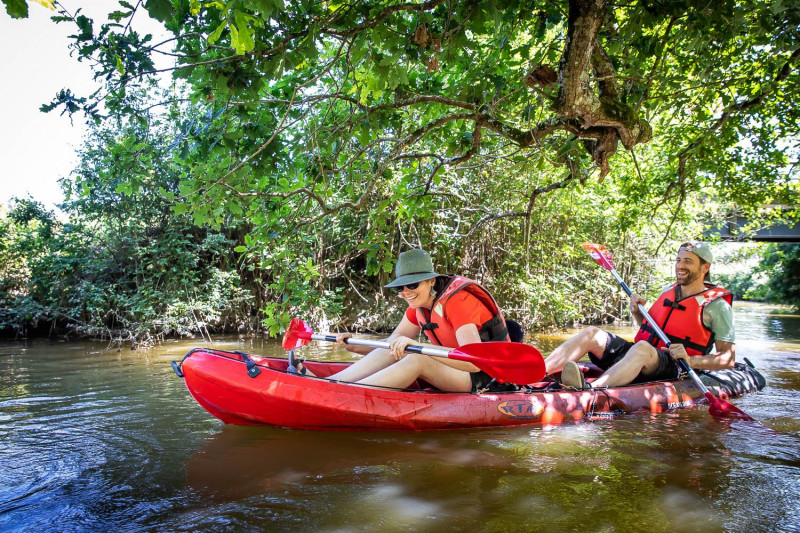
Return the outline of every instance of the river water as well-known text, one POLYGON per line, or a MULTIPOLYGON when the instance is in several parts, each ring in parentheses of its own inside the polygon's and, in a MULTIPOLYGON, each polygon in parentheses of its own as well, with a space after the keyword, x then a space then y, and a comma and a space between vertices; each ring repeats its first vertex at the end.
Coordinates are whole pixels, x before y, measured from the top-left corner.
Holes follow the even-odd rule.
MULTIPOLYGON (((320 432, 222 425, 196 404, 168 364, 199 342, 171 342, 151 351, 109 350, 103 343, 31 341, 0 344, 0 531, 448 531, 483 532, 542 531, 800 531, 800 316, 770 313, 770 307, 736 304, 737 358, 747 357, 765 374, 769 384, 762 392, 733 400, 736 405, 765 425, 712 419, 705 407, 653 415, 636 415, 557 426, 418 433, 320 432)), ((282 353, 276 341, 221 339, 213 346, 270 355, 282 353)), ((308 348, 309 358, 346 360, 350 354, 322 344, 308 348)), ((567 334, 535 336, 532 340, 546 353, 567 334)))

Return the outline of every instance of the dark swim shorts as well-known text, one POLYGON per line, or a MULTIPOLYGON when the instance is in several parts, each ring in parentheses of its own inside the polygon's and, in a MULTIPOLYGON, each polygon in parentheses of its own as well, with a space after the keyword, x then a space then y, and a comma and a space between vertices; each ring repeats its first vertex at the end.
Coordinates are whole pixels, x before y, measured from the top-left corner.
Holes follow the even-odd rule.
MULTIPOLYGON (((590 361, 600 368, 605 371, 622 359, 635 343, 627 340, 612 333, 606 332, 608 336, 606 347, 601 358, 599 358, 592 353, 588 353, 590 361)), ((675 361, 668 352, 657 350, 659 355, 659 364, 658 368, 654 374, 646 376, 640 373, 634 380, 633 383, 638 383, 652 381, 677 379, 680 375, 680 369, 675 361)))
POLYGON ((512 392, 520 389, 515 384, 493 381, 493 378, 485 372, 481 371, 476 372, 471 372, 470 374, 472 385, 472 392, 489 392, 493 393, 500 392, 512 392))

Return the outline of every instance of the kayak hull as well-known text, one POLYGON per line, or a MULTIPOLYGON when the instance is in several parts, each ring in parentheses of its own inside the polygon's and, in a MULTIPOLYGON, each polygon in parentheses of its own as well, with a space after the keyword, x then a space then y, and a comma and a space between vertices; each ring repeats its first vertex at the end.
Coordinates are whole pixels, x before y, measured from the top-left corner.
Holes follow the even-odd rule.
MULTIPOLYGON (((549 425, 589 418, 639 412, 662 412, 706 403, 703 393, 689 380, 662 381, 589 391, 547 390, 548 383, 532 384, 532 390, 496 393, 460 393, 442 392, 417 383, 417 389, 403 390, 356 385, 322 379, 352 364, 305 361, 306 366, 319 377, 302 376, 287 372, 288 360, 200 348, 188 352, 176 370, 184 379, 189 392, 204 409, 227 424, 246 425, 266 425, 300 429, 327 430, 429 430, 545 424, 549 425), (247 359, 254 363, 260 372, 247 372, 247 359)), ((738 364, 736 369, 716 372, 702 378, 713 395, 725 400, 762 389, 765 384, 764 378, 749 365, 738 364)), ((589 378, 598 376, 601 370, 589 364, 581 364, 589 378)))

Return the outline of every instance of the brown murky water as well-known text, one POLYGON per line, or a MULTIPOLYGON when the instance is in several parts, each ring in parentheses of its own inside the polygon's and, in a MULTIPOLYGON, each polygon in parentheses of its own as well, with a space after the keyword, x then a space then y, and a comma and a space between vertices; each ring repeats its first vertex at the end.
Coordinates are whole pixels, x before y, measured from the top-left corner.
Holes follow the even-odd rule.
MULTIPOLYGON (((148 352, 108 351, 97 343, 0 343, 0 531, 299 531, 540 531, 800 531, 800 316, 769 314, 769 307, 736 305, 737 356, 750 358, 770 382, 764 391, 735 400, 735 404, 770 428, 713 420, 704 407, 656 415, 637 415, 561 426, 420 433, 330 433, 222 425, 197 406, 169 365, 197 342, 176 342, 148 352)), ((273 355, 282 352, 276 342, 226 340, 213 343, 217 347, 273 355)), ((328 345, 310 346, 309 358, 347 359, 349 355, 328 345)), ((532 341, 546 353, 566 335, 537 335, 532 341)))

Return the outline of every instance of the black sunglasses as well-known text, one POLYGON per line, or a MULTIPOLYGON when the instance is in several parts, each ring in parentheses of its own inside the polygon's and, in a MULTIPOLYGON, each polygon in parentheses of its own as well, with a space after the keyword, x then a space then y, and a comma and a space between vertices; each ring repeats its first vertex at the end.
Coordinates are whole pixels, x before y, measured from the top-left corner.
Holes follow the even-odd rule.
POLYGON ((398 286, 394 287, 397 292, 399 293, 403 291, 406 288, 410 290, 414 290, 418 288, 420 282, 415 282, 417 283, 412 283, 402 286, 398 286))

